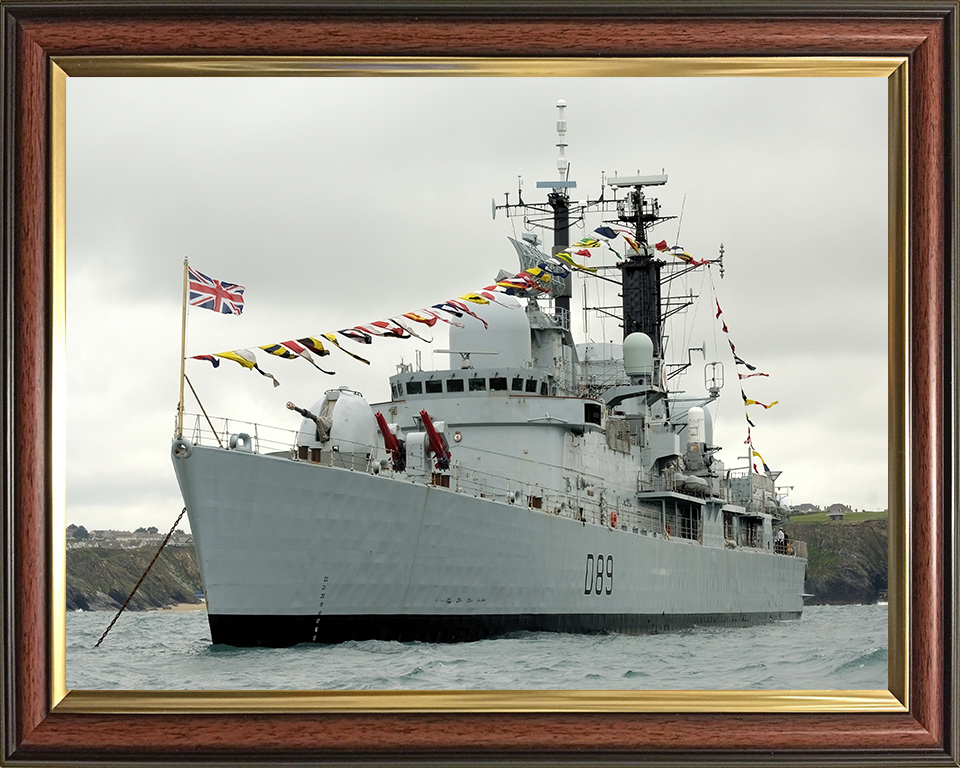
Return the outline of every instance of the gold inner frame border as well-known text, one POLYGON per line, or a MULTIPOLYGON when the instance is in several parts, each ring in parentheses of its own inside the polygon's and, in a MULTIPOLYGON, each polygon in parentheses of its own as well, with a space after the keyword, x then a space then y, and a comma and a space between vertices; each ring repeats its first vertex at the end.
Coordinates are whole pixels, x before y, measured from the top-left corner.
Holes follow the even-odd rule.
POLYGON ((159 713, 478 713, 629 712, 636 713, 903 713, 909 710, 909 527, 907 523, 909 409, 907 299, 909 280, 907 205, 908 178, 908 63, 906 57, 750 57, 559 59, 513 58, 339 57, 290 57, 64 56, 51 58, 50 97, 50 131, 51 335, 51 475, 52 501, 50 554, 52 567, 50 613, 51 708, 57 713, 136 714, 159 713), (381 77, 394 76, 555 77, 885 77, 888 81, 888 471, 889 547, 888 691, 817 690, 767 691, 722 690, 658 691, 70 691, 66 689, 65 542, 58 532, 66 528, 65 464, 66 460, 66 84, 68 77, 287 77, 292 76, 381 77))

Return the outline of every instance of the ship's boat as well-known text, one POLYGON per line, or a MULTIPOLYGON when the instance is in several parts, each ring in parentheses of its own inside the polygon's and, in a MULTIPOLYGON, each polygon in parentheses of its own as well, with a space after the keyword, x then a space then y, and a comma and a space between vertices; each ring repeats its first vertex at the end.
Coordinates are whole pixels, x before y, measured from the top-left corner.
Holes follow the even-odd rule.
MULTIPOLYGON (((483 324, 458 323, 450 328, 450 367, 433 371, 402 364, 390 379, 390 401, 372 404, 348 388, 331 389, 309 407, 294 406, 303 419, 290 447, 263 451, 257 433, 234 433, 220 446, 198 429, 178 432, 173 442, 173 462, 192 528, 214 644, 284 646, 305 642, 333 643, 353 639, 466 641, 517 631, 644 633, 707 625, 737 625, 800 618, 806 557, 803 541, 777 548, 773 531, 786 514, 774 484, 778 472, 729 471, 717 455, 708 403, 720 396, 723 369, 712 363, 709 395, 698 400, 671 393, 663 327, 668 308, 660 294, 669 252, 652 244, 649 229, 664 219, 648 189, 666 183, 666 175, 608 179, 599 200, 571 203, 563 150, 563 109, 560 103, 561 181, 542 183, 549 200, 535 207, 519 201, 493 207, 510 215, 548 210, 556 244, 548 254, 534 234, 512 241, 523 272, 499 274, 496 296, 482 307, 483 324), (573 210, 597 212, 629 239, 628 254, 618 264, 623 343, 575 344, 569 328, 573 277, 594 278, 570 253, 568 234, 573 210)), ((723 260, 682 261, 681 269, 704 269, 723 260)))

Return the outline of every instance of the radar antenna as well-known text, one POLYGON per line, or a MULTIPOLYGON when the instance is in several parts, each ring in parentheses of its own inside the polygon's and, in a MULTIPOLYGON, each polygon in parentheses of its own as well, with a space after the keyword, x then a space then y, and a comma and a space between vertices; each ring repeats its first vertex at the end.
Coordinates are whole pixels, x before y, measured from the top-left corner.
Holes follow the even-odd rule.
POLYGON ((568 145, 564 141, 567 125, 564 115, 566 103, 562 98, 557 103, 558 112, 557 129, 559 140, 557 144, 559 151, 559 157, 557 162, 557 166, 560 177, 563 181, 569 181, 569 176, 570 166, 569 162, 565 156, 565 149, 568 145))

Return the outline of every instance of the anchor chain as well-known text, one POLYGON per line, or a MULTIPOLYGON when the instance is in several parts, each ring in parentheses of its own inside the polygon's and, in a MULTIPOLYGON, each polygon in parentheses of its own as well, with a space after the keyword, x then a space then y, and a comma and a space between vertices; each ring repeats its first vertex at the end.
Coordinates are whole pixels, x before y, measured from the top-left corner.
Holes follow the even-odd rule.
POLYGON ((127 598, 94 647, 98 647, 114 625, 144 580, 173 534, 183 516, 187 511, 185 506, 161 544, 153 558, 127 598))

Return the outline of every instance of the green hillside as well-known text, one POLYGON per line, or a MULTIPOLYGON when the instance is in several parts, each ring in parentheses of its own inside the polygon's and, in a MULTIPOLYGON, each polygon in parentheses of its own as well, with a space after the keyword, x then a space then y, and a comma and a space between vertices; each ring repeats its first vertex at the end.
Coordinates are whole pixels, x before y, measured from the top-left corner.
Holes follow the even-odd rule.
MULTIPOLYGON (((67 610, 116 610, 123 604, 156 553, 156 549, 145 547, 136 549, 99 548, 68 549, 66 553, 66 594, 67 610)), ((200 575, 193 547, 167 547, 163 551, 128 606, 128 610, 148 610, 180 603, 199 603, 195 593, 201 589, 200 575)))
POLYGON ((843 525, 856 524, 864 521, 873 520, 886 520, 888 515, 887 510, 881 511, 868 511, 847 513, 841 521, 831 521, 826 513, 795 514, 791 516, 790 523, 798 525, 828 523, 843 525))

